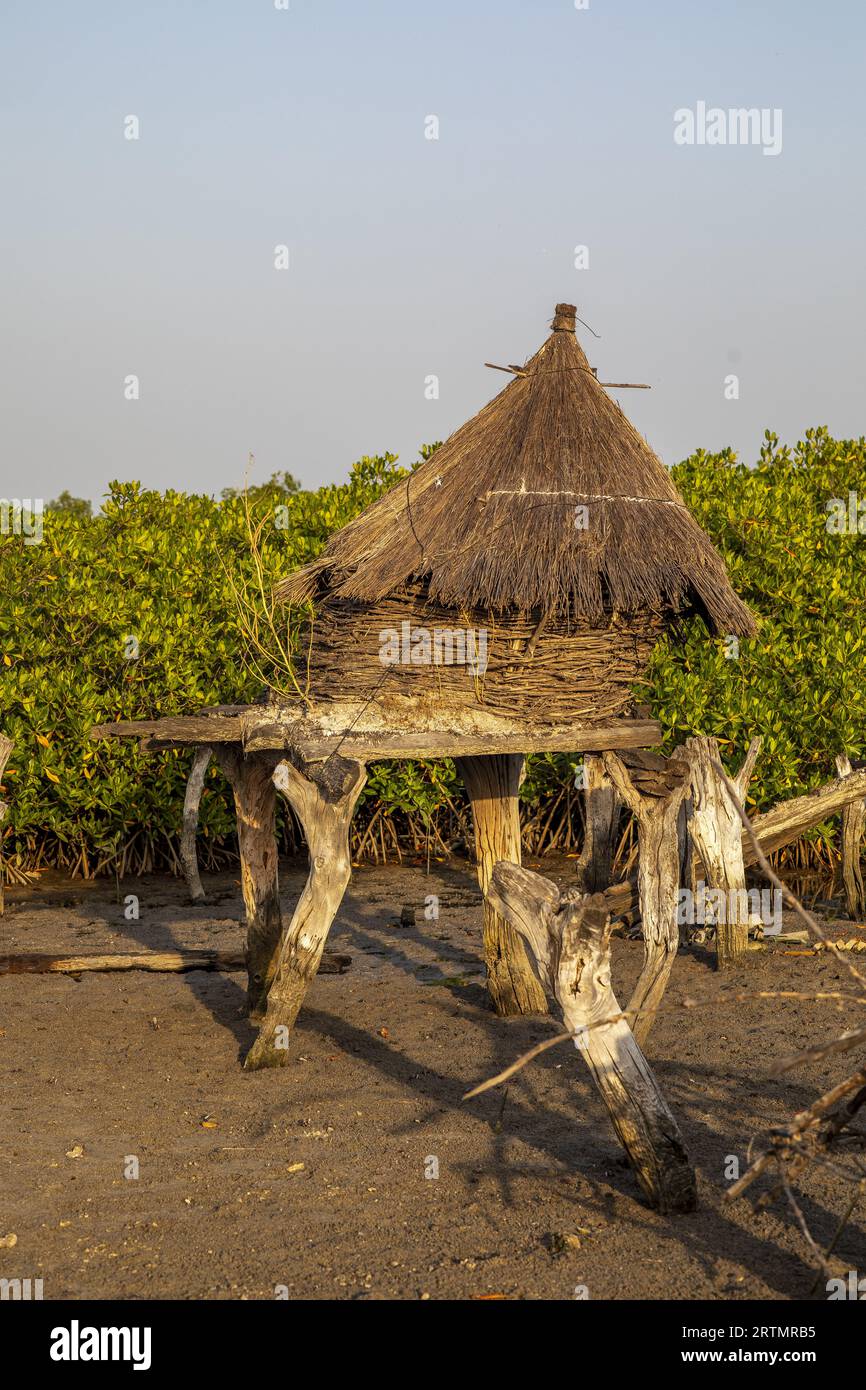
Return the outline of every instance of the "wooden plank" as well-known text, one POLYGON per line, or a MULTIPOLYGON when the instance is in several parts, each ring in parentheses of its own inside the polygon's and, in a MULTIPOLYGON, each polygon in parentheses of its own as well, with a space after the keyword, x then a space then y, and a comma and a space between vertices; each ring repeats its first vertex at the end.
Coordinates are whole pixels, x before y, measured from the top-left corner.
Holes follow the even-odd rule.
POLYGON ((469 733, 444 730, 323 733, 314 721, 307 720, 289 724, 256 714, 242 717, 244 751, 290 750, 306 763, 320 761, 339 751, 344 758, 366 762, 397 758, 434 759, 445 757, 527 753, 541 751, 592 752, 610 749, 649 747, 661 742, 661 728, 657 721, 650 719, 623 719, 592 726, 578 725, 547 730, 516 730, 503 733, 469 733))
POLYGON ((109 738, 145 739, 151 748, 213 743, 238 742, 241 737, 241 716, 191 715, 168 717, 150 720, 124 720, 94 726, 90 732, 90 738, 94 740, 109 738))
POLYGON ((123 720, 93 726, 90 738, 140 739, 146 751, 200 744, 242 742, 245 751, 293 751, 303 762, 317 762, 329 757, 336 751, 350 760, 371 761, 405 757, 422 759, 494 753, 508 754, 540 751, 595 752, 610 749, 644 749, 661 742, 660 723, 648 718, 622 719, 594 725, 578 725, 535 731, 515 729, 502 733, 461 733, 450 730, 360 732, 326 733, 314 718, 290 722, 262 713, 257 706, 249 706, 244 713, 217 713, 135 720, 123 720))

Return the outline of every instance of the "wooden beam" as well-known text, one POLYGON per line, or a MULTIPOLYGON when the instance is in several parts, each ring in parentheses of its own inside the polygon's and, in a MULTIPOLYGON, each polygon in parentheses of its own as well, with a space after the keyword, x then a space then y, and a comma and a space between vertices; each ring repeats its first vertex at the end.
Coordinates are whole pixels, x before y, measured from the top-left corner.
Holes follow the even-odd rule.
POLYGON ((490 753, 513 754, 541 751, 598 752, 607 749, 644 749, 661 742, 661 724, 650 718, 619 719, 597 724, 581 724, 532 730, 517 728, 497 732, 457 732, 452 729, 331 732, 314 718, 282 720, 251 705, 245 713, 215 713, 137 720, 124 720, 93 726, 90 739, 139 739, 147 752, 199 744, 240 742, 246 752, 294 752, 302 762, 319 762, 338 752, 349 760, 371 761, 397 758, 430 759, 490 753))
POLYGON ((597 725, 579 725, 532 731, 516 729, 503 732, 468 732, 447 730, 323 733, 320 726, 310 720, 285 723, 257 714, 243 717, 243 740, 246 751, 273 749, 295 751, 305 762, 315 762, 330 757, 337 749, 344 758, 366 762, 395 758, 429 759, 497 754, 523 754, 540 751, 591 752, 609 749, 650 747, 661 742, 661 728, 657 721, 649 719, 624 719, 597 725))
MULTIPOLYGON (((805 795, 778 803, 766 812, 752 818, 752 825, 763 852, 767 854, 792 842, 805 831, 832 817, 853 801, 866 795, 866 768, 826 783, 805 795)), ((755 862, 754 852, 743 831, 744 857, 747 865, 755 862)))

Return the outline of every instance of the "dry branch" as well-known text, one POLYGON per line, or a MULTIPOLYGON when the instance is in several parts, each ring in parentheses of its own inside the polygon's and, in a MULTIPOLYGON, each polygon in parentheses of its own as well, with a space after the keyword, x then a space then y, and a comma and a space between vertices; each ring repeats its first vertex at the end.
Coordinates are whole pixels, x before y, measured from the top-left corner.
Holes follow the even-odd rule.
MULTIPOLYGON (((184 972, 194 970, 237 972, 246 968, 246 953, 238 950, 188 950, 169 952, 150 952, 135 954, 89 954, 81 956, 60 956, 49 953, 16 953, 0 955, 0 975, 54 973, 75 974, 91 971, 106 972, 136 970, 155 972, 184 972)), ((325 953, 319 968, 319 973, 342 974, 350 967, 352 956, 336 953, 325 953)))

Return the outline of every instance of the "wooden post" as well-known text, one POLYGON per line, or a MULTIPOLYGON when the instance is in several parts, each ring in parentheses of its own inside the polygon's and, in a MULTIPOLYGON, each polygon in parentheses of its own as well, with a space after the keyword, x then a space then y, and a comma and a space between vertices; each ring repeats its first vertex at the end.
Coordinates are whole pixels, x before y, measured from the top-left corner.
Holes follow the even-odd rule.
POLYGON ((206 774, 213 750, 208 746, 202 746, 196 750, 186 789, 183 813, 183 824, 181 842, 181 859, 190 896, 192 903, 205 901, 205 895, 200 879, 197 860, 196 839, 200 803, 206 774))
POLYGON ((248 1008, 251 1018, 260 1018, 265 1010, 268 991, 275 969, 275 959, 282 933, 278 878, 278 852, 276 834, 276 795, 272 777, 278 754, 256 754, 246 757, 238 749, 215 745, 217 761, 232 786, 237 818, 242 890, 246 910, 247 934, 248 1008))
POLYGON ((306 834, 311 870, 291 920, 281 938, 267 1000, 267 1009, 258 1035, 245 1060, 245 1069, 253 1070, 284 1065, 289 1061, 288 1039, 311 982, 318 969, 326 938, 351 876, 349 837, 353 809, 366 781, 366 766, 334 754, 322 763, 308 765, 301 771, 288 761, 279 762, 274 774, 274 783, 288 799, 306 834))
MULTIPOLYGON (((848 914, 855 920, 866 916, 866 893, 860 865, 860 856, 866 822, 866 800, 861 799, 850 803, 843 808, 841 816, 841 838, 842 870, 848 914)), ((842 778, 850 775, 853 769, 849 757, 840 754, 836 759, 836 768, 842 778)))
POLYGON ((670 760, 649 752, 618 756, 612 752, 604 752, 605 767, 624 801, 637 819, 639 843, 638 888, 645 956, 643 968, 628 1005, 634 1034, 641 1048, 645 1045, 659 1004, 664 994, 679 944, 679 928, 677 916, 680 862, 678 823, 680 808, 688 786, 689 765, 673 756, 670 760))
POLYGON ((579 880, 585 892, 601 892, 610 886, 613 860, 616 849, 619 818, 622 801, 604 766, 603 758, 597 753, 583 755, 585 785, 584 789, 585 835, 578 866, 579 880))
MULTIPOLYGON (((0 735, 0 779, 2 779, 6 764, 14 746, 14 742, 4 735, 0 735)), ((4 872, 1 859, 0 862, 0 915, 4 914, 5 910, 4 891, 4 872)), ((0 801, 0 823, 4 818, 9 807, 4 801, 0 801)))
POLYGON ((487 897, 494 865, 501 860, 520 864, 521 850, 518 794, 525 758, 520 754, 491 754, 458 758, 456 764, 471 801, 475 835, 478 878, 484 897, 484 918, 483 937, 488 989, 495 1011, 502 1016, 547 1012, 544 992, 528 961, 521 939, 504 918, 497 913, 487 897))
POLYGON ((640 1187, 653 1206, 663 1213, 692 1211, 696 1204, 695 1175, 675 1119, 638 1044, 621 1012, 611 985, 610 952, 610 920, 602 895, 569 894, 563 899, 552 881, 507 863, 499 863, 494 870, 489 894, 496 907, 529 944, 544 982, 560 1003, 565 1023, 588 1066, 618 1136, 634 1168, 640 1187))
MULTIPOLYGON (((716 947, 718 968, 722 970, 740 962, 747 954, 749 925, 756 920, 748 909, 742 841, 742 826, 736 808, 713 764, 721 761, 716 738, 700 736, 687 739, 683 750, 691 768, 689 833, 702 863, 706 887, 723 892, 725 907, 716 923, 716 947)), ((734 781, 742 802, 763 740, 757 738, 752 740, 743 765, 734 781)))

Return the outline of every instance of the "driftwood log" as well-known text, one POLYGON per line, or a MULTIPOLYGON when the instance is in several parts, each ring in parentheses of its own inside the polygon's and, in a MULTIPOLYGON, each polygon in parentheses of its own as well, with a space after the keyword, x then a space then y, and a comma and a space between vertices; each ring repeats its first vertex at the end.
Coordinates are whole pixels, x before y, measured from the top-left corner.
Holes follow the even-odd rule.
MULTIPOLYGON (((843 777, 836 778, 799 797, 778 803, 769 810, 753 818, 752 825, 763 853, 767 854, 794 841, 805 831, 838 813, 853 801, 866 795, 866 767, 843 777)), ((743 831, 745 865, 756 862, 753 850, 743 831)))
POLYGON ((610 920, 602 895, 577 895, 562 897, 554 882, 506 862, 494 868, 489 892, 498 911, 529 944, 544 984, 559 1002, 567 1029, 573 1034, 646 1197, 660 1212, 688 1212, 696 1206, 695 1176, 676 1121, 633 1034, 621 1012, 611 986, 610 957, 610 920))
MULTIPOLYGON (((71 974, 139 970, 162 973, 198 970, 231 972, 246 969, 246 953, 241 951, 204 949, 168 952, 149 952, 134 954, 88 954, 81 956, 60 956, 49 953, 17 953, 0 955, 0 975, 55 973, 71 974)), ((325 953, 319 966, 319 973, 342 974, 351 966, 351 956, 337 953, 325 953)))
MULTIPOLYGON (((847 911, 852 918, 859 919, 866 916, 866 891, 860 865, 860 857, 866 826, 866 799, 857 799, 844 807, 841 817, 841 840, 842 872, 847 911)), ((852 766, 848 756, 840 755, 836 759, 837 770, 842 778, 852 774, 852 766)))
MULTIPOLYGON (((701 736, 687 739, 682 752, 691 769, 688 805, 687 830, 699 858, 707 888, 722 890, 725 895, 726 909, 716 924, 716 945, 718 966, 722 970, 741 960, 747 955, 749 927, 752 921, 747 909, 745 870, 742 843, 742 827, 737 810, 715 766, 720 760, 718 739, 701 736)), ((743 803, 762 740, 757 738, 752 740, 742 767, 733 780, 743 803)))
POLYGON ((483 939, 488 989, 495 1011, 502 1016, 547 1012, 544 992, 529 963, 520 937, 494 907, 487 895, 494 867, 500 860, 520 865, 521 851, 518 793, 525 760, 520 754, 492 754, 487 756, 460 757, 455 763, 470 797, 475 833, 478 880, 484 896, 483 939))
POLYGON ((617 834, 622 800, 604 765, 603 759, 599 754, 589 753, 583 757, 585 782, 584 790, 585 826, 584 840, 578 865, 578 879, 584 891, 592 893, 604 891, 610 886, 613 861, 617 844, 617 834))
POLYGON ((353 810, 366 781, 366 767, 335 754, 323 764, 305 765, 301 770, 288 761, 279 762, 273 772, 273 783, 289 801, 303 828, 307 840, 310 864, 309 875, 291 920, 283 932, 270 975, 265 1012, 258 1035, 244 1061, 245 1069, 254 1070, 285 1065, 289 1059, 287 1040, 321 960, 325 941, 351 876, 349 834, 353 810))
POLYGON ((669 759, 647 752, 619 755, 606 751, 603 761, 614 785, 637 820, 639 845, 638 892, 644 948, 644 965, 628 1006, 634 1034, 641 1047, 645 1045, 659 1004, 664 994, 679 945, 678 898, 680 877, 679 814, 689 784, 690 764, 675 755, 669 759))
POLYGON ((200 804, 206 774, 213 750, 208 746, 202 746, 196 749, 185 793, 181 842, 180 850, 183 869, 191 901, 195 903, 205 901, 205 896, 199 873, 196 848, 196 838, 200 804))

